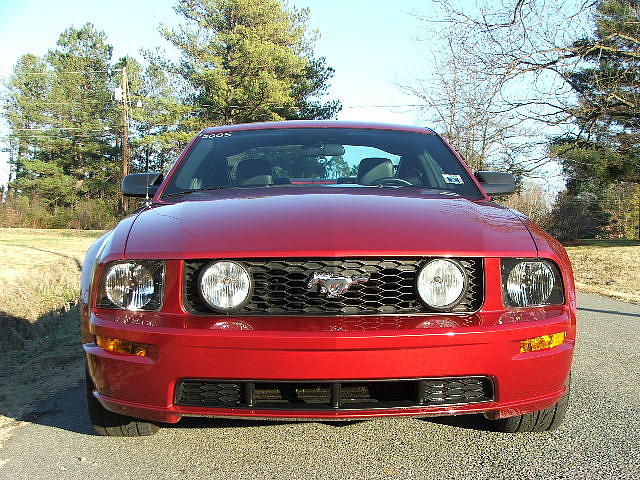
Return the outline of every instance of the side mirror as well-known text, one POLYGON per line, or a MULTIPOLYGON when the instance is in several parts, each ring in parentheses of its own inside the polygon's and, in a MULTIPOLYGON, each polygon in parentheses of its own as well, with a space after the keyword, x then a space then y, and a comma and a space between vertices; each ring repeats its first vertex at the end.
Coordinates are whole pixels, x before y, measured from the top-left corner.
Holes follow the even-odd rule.
POLYGON ((140 173, 130 174, 124 177, 121 185, 121 189, 124 196, 133 197, 140 197, 153 196, 156 192, 163 178, 163 173, 153 172, 151 173, 140 173))
POLYGON ((488 171, 478 171, 474 174, 488 195, 508 195, 515 192, 515 178, 511 173, 488 171))

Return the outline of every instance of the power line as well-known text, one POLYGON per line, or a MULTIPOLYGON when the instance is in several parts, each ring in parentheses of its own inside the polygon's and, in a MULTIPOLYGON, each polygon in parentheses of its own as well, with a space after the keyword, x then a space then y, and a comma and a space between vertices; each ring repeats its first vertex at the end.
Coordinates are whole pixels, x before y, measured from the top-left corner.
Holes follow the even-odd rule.
MULTIPOLYGON (((98 103, 102 103, 106 104, 107 102, 103 100, 91 100, 79 102, 49 102, 49 101, 34 99, 36 100, 30 100, 29 103, 32 104, 56 105, 81 105, 98 103)), ((116 100, 111 99, 111 101, 115 103, 120 103, 116 100)))
MULTIPOLYGON (((33 128, 14 129, 14 131, 25 132, 23 133, 9 133, 3 137, 22 138, 34 138, 57 137, 67 137, 70 135, 77 137, 108 136, 117 136, 123 129, 123 125, 117 125, 95 129, 87 129, 80 127, 54 127, 49 129, 33 128), (91 132, 98 132, 87 136, 84 134, 91 132), (75 131, 82 131, 77 133, 72 133, 75 131)), ((150 127, 179 127, 174 123, 169 124, 151 124, 150 127)))
MULTIPOLYGON (((348 109, 355 108, 397 108, 420 107, 427 107, 423 104, 398 104, 396 105, 355 105, 347 106, 343 105, 342 108, 348 109)), ((299 109, 299 107, 288 105, 283 105, 271 103, 263 103, 262 106, 267 106, 275 108, 290 108, 299 109)), ((223 108, 246 108, 248 105, 224 105, 223 108)), ((201 109, 208 107, 221 107, 220 105, 204 104, 197 107, 201 109)), ((188 113, 194 113, 198 110, 187 112, 188 113)))
MULTIPOLYGON (((21 135, 10 134, 0 138, 23 138, 27 139, 44 138, 69 138, 68 136, 61 134, 57 134, 52 133, 48 134, 19 134, 21 135)), ((118 136, 118 133, 107 132, 102 133, 86 134, 77 134, 72 137, 75 138, 97 138, 111 136, 111 137, 118 136)))
POLYGON ((97 131, 101 131, 121 128, 121 126, 106 126, 99 129, 89 129, 82 127, 62 127, 40 128, 16 128, 12 130, 19 131, 38 131, 45 132, 52 130, 74 130, 97 131))
MULTIPOLYGON (((47 131, 56 130, 77 130, 92 131, 113 130, 117 131, 122 130, 123 126, 118 124, 116 125, 112 125, 104 126, 100 128, 94 129, 82 127, 44 127, 22 128, 13 128, 12 131, 34 131, 46 133, 47 131)), ((175 123, 146 123, 145 126, 154 127, 168 127, 172 126, 179 127, 180 125, 174 122, 175 123)))
POLYGON ((397 108, 422 107, 426 106, 422 104, 398 104, 396 105, 359 105, 347 106, 343 106, 343 108, 347 109, 370 108, 397 108))
POLYGON ((28 75, 46 75, 69 74, 74 74, 97 73, 108 73, 110 74, 116 72, 121 72, 123 69, 115 69, 111 70, 96 70, 90 71, 92 70, 82 71, 58 71, 36 72, 13 72, 12 74, 13 76, 28 75))

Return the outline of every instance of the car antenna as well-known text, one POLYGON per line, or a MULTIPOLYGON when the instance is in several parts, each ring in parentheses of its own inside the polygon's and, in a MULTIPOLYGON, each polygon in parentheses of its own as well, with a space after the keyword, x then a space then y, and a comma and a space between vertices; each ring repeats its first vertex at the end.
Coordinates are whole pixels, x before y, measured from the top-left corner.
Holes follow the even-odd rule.
POLYGON ((147 209, 151 204, 151 202, 149 196, 149 178, 148 174, 149 170, 149 162, 148 153, 147 153, 145 161, 145 183, 146 189, 145 194, 144 205, 147 209))

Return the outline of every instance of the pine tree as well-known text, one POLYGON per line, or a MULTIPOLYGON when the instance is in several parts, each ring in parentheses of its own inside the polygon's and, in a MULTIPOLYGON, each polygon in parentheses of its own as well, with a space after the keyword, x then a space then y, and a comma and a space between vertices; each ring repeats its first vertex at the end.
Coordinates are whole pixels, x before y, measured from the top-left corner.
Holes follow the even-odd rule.
POLYGON ((337 102, 322 102, 319 98, 326 93, 327 85, 334 71, 326 66, 325 59, 313 57, 314 34, 307 29, 308 10, 287 10, 279 0, 179 0, 175 9, 187 22, 174 31, 163 27, 160 33, 182 53, 179 62, 160 61, 156 58, 155 63, 168 71, 183 78, 190 91, 186 100, 195 107, 200 126, 208 125, 301 118, 332 118, 340 108, 337 102))
POLYGON ((155 65, 150 65, 145 68, 135 59, 129 57, 120 59, 116 66, 118 68, 127 67, 129 83, 131 125, 132 171, 165 171, 192 137, 197 128, 191 115, 193 108, 181 102, 175 92, 178 88, 169 76, 155 65))
MULTIPOLYGON (((592 206, 598 203, 598 208, 618 225, 609 225, 609 220, 599 222, 592 234, 622 236, 640 236, 640 207, 638 203, 640 186, 640 2, 633 0, 601 0, 596 7, 594 36, 574 42, 573 51, 587 63, 585 67, 567 74, 566 78, 577 94, 578 104, 570 111, 575 119, 576 130, 570 135, 558 138, 551 144, 551 151, 559 158, 567 179, 567 192, 563 200, 566 205, 585 203, 585 198, 589 198, 588 204, 592 206), (622 215, 611 201, 613 197, 627 199, 623 202, 631 207, 622 215)), ((557 214, 570 212, 559 208, 557 214)))
POLYGON ((8 82, 9 93, 5 99, 6 117, 18 146, 14 180, 9 187, 24 194, 39 196, 51 206, 73 206, 80 198, 112 198, 117 188, 116 180, 118 173, 114 132, 117 136, 116 113, 111 92, 113 88, 110 60, 112 47, 107 44, 105 34, 96 30, 90 23, 78 29, 70 27, 60 35, 56 49, 52 49, 41 59, 27 54, 18 61, 8 82))
POLYGON ((93 25, 88 23, 78 29, 71 27, 64 31, 57 42, 58 48, 48 52, 45 58, 52 68, 54 74, 49 102, 53 121, 52 130, 59 135, 52 138, 49 147, 50 158, 68 174, 77 180, 78 189, 82 196, 96 197, 113 196, 118 171, 114 132, 117 136, 120 127, 113 104, 112 93, 114 85, 111 79, 111 68, 112 47, 107 42, 104 32, 97 31, 93 25))
POLYGON ((50 87, 50 80, 45 61, 34 55, 28 54, 21 57, 15 65, 12 74, 6 82, 8 93, 3 100, 4 114, 12 134, 12 143, 14 150, 10 166, 10 180, 20 176, 23 169, 22 162, 30 157, 40 149, 38 139, 43 137, 38 131, 47 124, 49 117, 43 110, 42 100, 49 95, 50 87))
POLYGON ((596 190, 612 182, 621 181, 640 183, 640 2, 633 0, 605 0, 598 3, 595 18, 595 29, 593 38, 582 39, 574 44, 574 48, 589 65, 566 76, 578 96, 578 105, 571 111, 576 120, 576 135, 557 139, 552 148, 561 160, 569 180, 569 189, 575 191, 596 190))

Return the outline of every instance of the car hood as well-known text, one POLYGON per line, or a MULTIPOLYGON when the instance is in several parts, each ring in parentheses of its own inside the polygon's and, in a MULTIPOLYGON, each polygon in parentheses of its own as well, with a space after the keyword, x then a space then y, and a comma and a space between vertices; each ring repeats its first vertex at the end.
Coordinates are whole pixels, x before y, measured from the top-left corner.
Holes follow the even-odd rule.
POLYGON ((519 218, 509 210, 488 202, 476 202, 447 194, 426 194, 411 190, 408 194, 400 189, 330 189, 326 188, 296 190, 274 189, 270 191, 216 192, 189 195, 184 201, 154 207, 140 213, 131 228, 126 244, 125 258, 190 258, 366 256, 393 255, 535 256, 537 252, 530 233, 519 218))

